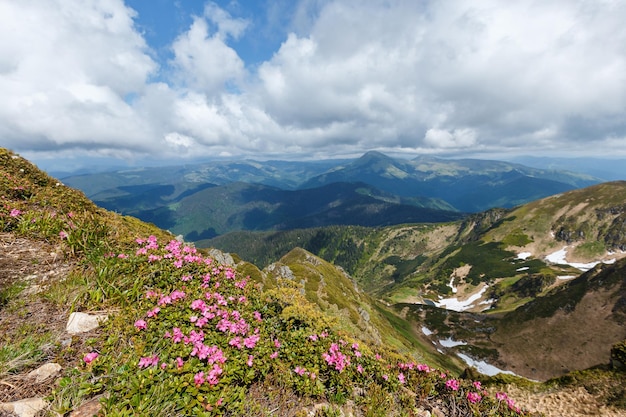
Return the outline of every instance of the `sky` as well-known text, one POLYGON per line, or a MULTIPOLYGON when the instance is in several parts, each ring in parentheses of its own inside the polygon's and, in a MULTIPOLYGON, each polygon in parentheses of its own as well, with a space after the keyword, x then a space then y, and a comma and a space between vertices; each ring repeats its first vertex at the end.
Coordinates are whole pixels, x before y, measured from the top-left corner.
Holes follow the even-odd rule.
POLYGON ((72 169, 89 164, 208 160, 215 158, 292 159, 351 158, 373 149, 394 156, 431 155, 498 159, 517 155, 626 157, 626 0, 253 0, 0 0, 0 146, 8 147, 44 167, 72 169))

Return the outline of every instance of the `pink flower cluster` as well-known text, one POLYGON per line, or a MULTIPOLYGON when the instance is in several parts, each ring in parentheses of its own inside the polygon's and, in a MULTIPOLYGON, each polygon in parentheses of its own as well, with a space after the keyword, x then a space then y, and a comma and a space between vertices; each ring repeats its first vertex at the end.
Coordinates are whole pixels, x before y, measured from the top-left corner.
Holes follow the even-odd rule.
POLYGON ((507 403, 508 408, 518 413, 518 415, 521 411, 520 407, 515 405, 515 401, 513 399, 509 398, 507 394, 503 392, 498 392, 495 394, 496 400, 497 400, 501 402, 503 401, 507 403))
POLYGON ((481 401, 482 397, 479 393, 470 391, 470 392, 467 393, 467 398, 469 402, 473 404, 477 403, 481 401))
POLYGON ((205 375, 204 371, 197 372, 194 376, 194 382, 197 387, 205 383, 212 385, 217 385, 219 382, 219 376, 222 374, 223 370, 218 364, 214 364, 210 371, 205 375))
POLYGON ((316 379, 317 375, 313 372, 310 372, 305 368, 298 366, 297 365, 294 369, 294 372, 300 376, 307 376, 311 379, 313 380, 316 379))
POLYGON ((91 363, 96 359, 98 358, 99 354, 96 352, 90 352, 84 356, 83 360, 86 364, 90 364, 91 363))
POLYGON ((447 388, 453 391, 458 391, 460 387, 460 384, 458 380, 454 379, 448 379, 445 384, 446 388, 447 388))
MULTIPOLYGON (((261 312, 255 311, 248 319, 232 306, 248 303, 245 296, 225 296, 217 291, 224 279, 232 281, 231 288, 242 292, 246 291, 249 277, 235 282, 236 275, 234 269, 220 265, 214 265, 212 260, 203 258, 197 251, 176 241, 171 241, 161 249, 155 237, 151 236, 146 240, 138 239, 137 243, 141 246, 136 252, 136 256, 144 256, 148 262, 155 261, 172 262, 175 268, 181 268, 186 264, 196 264, 204 267, 210 266, 210 272, 199 274, 198 288, 204 290, 204 295, 190 300, 186 306, 190 313, 188 323, 193 325, 196 330, 182 330, 189 328, 181 325, 165 332, 164 337, 175 344, 180 343, 191 346, 188 355, 206 363, 209 368, 195 374, 194 383, 199 386, 205 383, 217 385, 224 370, 222 365, 227 361, 226 353, 216 345, 206 344, 204 331, 229 333, 232 337, 227 344, 234 349, 254 350, 261 339, 260 328, 252 328, 248 320, 263 323, 261 312)), ((147 312, 144 317, 134 323, 135 328, 140 332, 150 328, 149 321, 158 317, 164 309, 187 299, 187 291, 184 287, 164 294, 153 290, 148 290, 145 295, 146 299, 155 301, 156 305, 147 312)), ((158 365, 159 360, 156 355, 141 358, 139 362, 140 369, 158 365)), ((186 285, 194 280, 194 275, 187 273, 181 275, 181 281, 186 285)), ((184 368, 184 356, 175 358, 173 366, 179 369, 184 368)), ((248 367, 253 366, 255 356, 249 353, 245 362, 248 367)), ((197 271, 195 265, 192 270, 197 271)))
POLYGON ((335 369, 340 372, 350 365, 350 357, 342 353, 338 344, 333 342, 330 347, 328 352, 323 354, 322 356, 326 361, 329 365, 334 366, 335 369))

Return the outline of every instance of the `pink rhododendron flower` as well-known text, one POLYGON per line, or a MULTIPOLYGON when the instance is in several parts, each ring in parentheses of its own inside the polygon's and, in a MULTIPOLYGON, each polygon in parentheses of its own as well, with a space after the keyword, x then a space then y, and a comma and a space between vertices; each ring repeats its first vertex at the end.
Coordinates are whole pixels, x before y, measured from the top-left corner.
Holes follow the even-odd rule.
POLYGON ((12 209, 10 212, 10 217, 19 217, 22 212, 18 209, 12 209))
POLYGON ((254 356, 249 354, 248 359, 246 363, 249 367, 252 367, 253 366, 253 362, 254 356))
POLYGON ((471 384, 477 389, 480 390, 481 388, 481 382, 479 381, 475 381, 471 384))
POLYGON ((178 369, 179 369, 183 367, 184 363, 183 359, 181 357, 177 357, 175 360, 178 369))
POLYGON ((202 370, 194 375, 194 382, 197 387, 205 382, 204 372, 202 370))
POLYGON ((275 359, 277 358, 279 354, 278 351, 274 351, 271 355, 270 353, 270 357, 271 359, 275 359))
POLYGON ((387 374, 383 374, 382 377, 385 381, 388 381, 388 376, 387 374))
POLYGON ((403 374, 402 372, 398 374, 398 379, 401 384, 405 384, 406 381, 404 373, 403 374))
POLYGON ((219 365, 215 364, 214 363, 213 367, 207 376, 206 381, 211 385, 215 385, 219 383, 219 378, 218 380, 219 375, 221 375, 223 371, 221 367, 219 365))
POLYGON ((424 364, 418 364, 417 366, 417 370, 421 372, 430 372, 431 370, 429 366, 424 364))
POLYGON ((241 338, 238 336, 229 341, 229 345, 237 348, 238 349, 242 349, 241 338))
POLYGON ((513 399, 509 398, 506 399, 507 406, 508 404, 509 409, 517 411, 519 414, 519 407, 518 409, 515 405, 515 401, 513 399))
POLYGON ((146 316, 150 318, 156 317, 159 312, 160 312, 160 308, 158 307, 159 306, 155 307, 151 310, 146 313, 146 316))
POLYGON ((184 336, 180 328, 173 328, 172 333, 172 342, 177 343, 183 340, 184 336))
POLYGON ((475 392, 468 392, 467 394, 467 398, 470 403, 474 404, 478 402, 482 399, 482 397, 479 393, 475 392))
POLYGON ((311 341, 316 341, 318 340, 318 336, 315 334, 312 335, 310 335, 309 338, 311 341))
POLYGON ((454 379, 451 379, 446 381, 446 388, 456 391, 460 388, 460 384, 458 380, 454 379))
POLYGON ((363 373, 364 369, 360 364, 358 365, 357 366, 357 373, 358 371, 361 375, 363 373))
POLYGON ((158 365, 159 357, 155 355, 154 356, 148 357, 141 357, 138 364, 139 368, 143 369, 151 366, 155 366, 158 365))
POLYGON ((499 401, 503 401, 508 399, 508 395, 506 393, 502 392, 497 392, 495 395, 496 399, 499 401))
POLYGON ((64 231, 60 231, 59 233, 59 237, 62 239, 67 239, 69 235, 64 231))
POLYGON ((140 319, 135 322, 134 325, 135 326, 137 330, 143 330, 147 328, 147 324, 145 320, 140 319))
POLYGON ((302 376, 306 373, 306 369, 299 366, 297 366, 294 370, 295 373, 301 376, 302 376))
POLYGON ((330 365, 334 366, 334 368, 340 372, 347 366, 350 365, 350 358, 346 355, 341 352, 338 343, 332 343, 329 349, 328 353, 324 353, 322 356, 326 361, 330 365))
POLYGON ((260 336, 255 334, 244 339, 244 345, 246 348, 253 349, 260 338, 260 336))
POLYGON ((99 354, 96 352, 90 352, 84 356, 83 361, 87 364, 89 364, 98 358, 99 354))

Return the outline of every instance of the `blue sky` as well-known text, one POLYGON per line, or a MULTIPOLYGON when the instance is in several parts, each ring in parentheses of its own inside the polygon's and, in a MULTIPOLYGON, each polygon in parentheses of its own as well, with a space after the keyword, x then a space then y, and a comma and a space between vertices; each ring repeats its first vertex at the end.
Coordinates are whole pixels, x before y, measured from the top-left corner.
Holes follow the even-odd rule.
POLYGON ((44 167, 73 169, 89 163, 158 163, 217 158, 303 159, 355 157, 369 150, 410 157, 420 154, 506 159, 517 155, 626 157, 626 2, 610 0, 519 0, 511 3, 497 0, 313 0, 208 1, 196 0, 0 0, 0 145, 13 149, 44 167))

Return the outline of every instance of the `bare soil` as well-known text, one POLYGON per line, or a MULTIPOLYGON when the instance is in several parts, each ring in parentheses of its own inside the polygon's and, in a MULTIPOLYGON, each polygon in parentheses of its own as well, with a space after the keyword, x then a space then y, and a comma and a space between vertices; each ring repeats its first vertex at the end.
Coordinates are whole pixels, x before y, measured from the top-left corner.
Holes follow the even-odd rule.
POLYGON ((8 233, 0 233, 0 293, 11 294, 10 298, 0 305, 0 346, 16 345, 20 338, 44 336, 50 341, 39 346, 38 360, 26 357, 18 357, 10 362, 9 369, 4 371, 0 368, 0 402, 10 402, 33 397, 43 397, 50 394, 56 383, 56 378, 51 378, 36 384, 34 377, 28 377, 29 372, 46 363, 52 361, 59 363, 64 367, 74 366, 82 342, 78 337, 75 341, 64 332, 70 307, 57 305, 43 297, 46 289, 51 283, 64 280, 75 265, 74 261, 65 258, 61 249, 42 241, 20 238, 8 233), (19 283, 20 291, 15 294, 7 290, 19 283))

